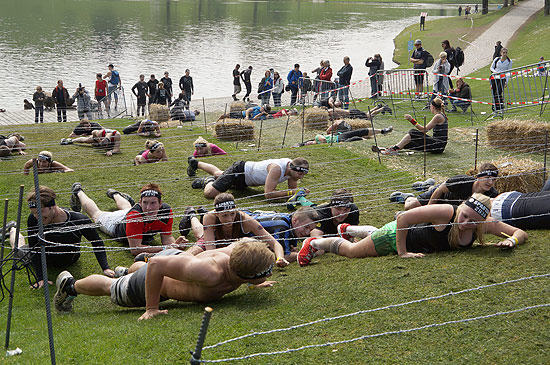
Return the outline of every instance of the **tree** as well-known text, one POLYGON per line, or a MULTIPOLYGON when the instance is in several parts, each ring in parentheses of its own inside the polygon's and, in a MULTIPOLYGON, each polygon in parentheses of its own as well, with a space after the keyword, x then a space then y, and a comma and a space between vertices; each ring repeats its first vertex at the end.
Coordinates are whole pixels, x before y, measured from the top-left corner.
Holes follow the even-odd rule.
POLYGON ((545 16, 550 15, 550 0, 545 0, 544 13, 545 16))
POLYGON ((503 8, 508 7, 508 0, 503 0, 503 8))
MULTIPOLYGON (((482 14, 487 14, 488 12, 488 0, 482 0, 482 14)), ((544 0, 546 1, 550 1, 550 0, 544 0)))

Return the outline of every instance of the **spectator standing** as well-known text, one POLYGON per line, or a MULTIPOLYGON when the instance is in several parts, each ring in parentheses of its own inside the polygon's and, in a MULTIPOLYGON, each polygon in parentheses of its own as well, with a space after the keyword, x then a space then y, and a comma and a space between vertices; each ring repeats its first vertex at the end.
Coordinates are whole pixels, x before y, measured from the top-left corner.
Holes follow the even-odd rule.
POLYGON ((109 113, 110 105, 109 100, 107 97, 107 81, 103 79, 101 73, 97 73, 96 76, 95 88, 94 90, 95 98, 98 102, 98 108, 101 115, 101 103, 103 102, 108 115, 109 117, 109 113))
POLYGON ((172 80, 169 76, 169 72, 167 71, 164 72, 164 76, 160 81, 164 83, 164 88, 168 94, 167 99, 169 104, 171 101, 172 96, 173 94, 173 84, 172 80))
POLYGON ((273 87, 273 79, 271 78, 271 74, 269 70, 265 71, 264 76, 261 80, 259 86, 259 96, 262 102, 262 105, 269 105, 271 94, 273 87))
POLYGON ((502 94, 510 75, 505 72, 512 68, 512 60, 508 56, 508 52, 507 48, 502 48, 500 57, 495 58, 492 63, 490 69, 493 74, 498 74, 491 77, 491 86, 493 98, 493 111, 499 112, 500 110, 504 109, 504 98, 502 94), (504 78, 499 74, 505 74, 504 78))
POLYGON ((425 23, 427 15, 427 13, 426 12, 422 12, 420 18, 420 31, 425 30, 425 23))
MULTIPOLYGON (((443 40, 441 45, 442 45, 443 50, 447 55, 447 61, 448 61, 450 65, 450 69, 449 74, 450 75, 453 70, 456 66, 456 51, 452 46, 451 48, 449 40, 443 40)), ((451 79, 449 79, 449 82, 450 88, 453 88, 453 84, 451 79)), ((458 74, 458 69, 457 72, 458 74)))
POLYGON ((145 109, 148 86, 144 80, 144 76, 143 74, 139 76, 139 80, 131 89, 132 93, 136 96, 137 100, 137 116, 139 116, 141 111, 141 115, 144 116, 145 114, 145 109))
POLYGON ((91 106, 91 98, 85 88, 80 84, 74 93, 73 97, 77 102, 77 110, 79 119, 92 119, 91 106))
POLYGON ((109 63, 108 67, 109 71, 103 76, 104 79, 109 78, 108 87, 108 96, 110 100, 114 96, 115 104, 114 109, 117 110, 118 100, 118 95, 116 90, 121 87, 121 79, 118 71, 114 69, 114 65, 109 63))
POLYGON ((337 73, 339 80, 339 98, 343 105, 343 109, 349 109, 349 87, 352 75, 353 69, 352 65, 350 63, 350 58, 346 55, 343 60, 344 65, 337 73))
POLYGON ((461 16, 462 12, 462 7, 460 4, 458 8, 458 12, 459 18, 461 16))
POLYGON ((44 101, 46 97, 44 92, 42 90, 41 86, 37 86, 36 91, 33 95, 33 100, 35 103, 35 123, 43 123, 44 101))
POLYGON ((57 113, 57 118, 58 122, 67 122, 66 108, 68 104, 69 94, 67 90, 63 85, 63 81, 58 79, 57 85, 52 92, 52 96, 56 105, 57 113))
POLYGON ((189 106, 191 99, 191 98, 194 93, 194 89, 193 80, 191 76, 190 75, 190 71, 191 70, 187 69, 185 71, 185 75, 180 78, 179 86, 184 96, 183 101, 184 99, 185 109, 189 110, 189 106))
POLYGON ((311 71, 313 72, 311 73, 316 73, 316 76, 314 80, 313 85, 314 96, 313 100, 314 102, 317 98, 319 94, 321 85, 321 82, 319 82, 321 70, 323 69, 324 60, 320 60, 320 66, 311 71))
POLYGON ((287 76, 288 85, 286 86, 290 89, 291 95, 291 105, 295 105, 296 104, 297 96, 300 85, 300 80, 303 76, 301 71, 300 70, 300 65, 295 63, 294 68, 294 69, 289 72, 287 76))
POLYGON ((241 72, 240 76, 245 85, 246 89, 246 93, 243 99, 241 100, 246 101, 250 101, 249 96, 251 92, 252 88, 251 79, 251 74, 253 67, 249 65, 248 69, 241 72))
POLYGON ((232 96, 234 101, 238 100, 236 96, 238 94, 241 92, 240 76, 240 72, 239 71, 240 65, 236 64, 235 68, 232 72, 233 80, 233 84, 234 92, 232 96))
POLYGON ((497 41, 495 45, 495 50, 492 59, 494 60, 496 58, 501 56, 501 51, 503 47, 501 43, 501 41, 497 41))
POLYGON ((149 104, 151 104, 155 102, 155 98, 154 100, 156 94, 157 86, 159 82, 156 78, 154 74, 153 73, 150 77, 150 79, 147 83, 149 90, 149 104))
POLYGON ((284 89, 284 85, 282 80, 278 71, 274 71, 273 86, 273 92, 272 90, 274 105, 276 107, 280 107, 281 105, 281 94, 283 93, 284 89))
POLYGON ((415 49, 412 54, 410 60, 415 70, 414 75, 415 86, 415 90, 417 97, 420 97, 423 92, 423 83, 426 71, 426 67, 425 62, 427 58, 428 53, 424 50, 422 46, 422 42, 420 39, 416 39, 414 43, 415 49))
POLYGON ((478 4, 475 4, 475 8, 474 13, 477 14, 478 12, 478 4))
POLYGON ((321 89, 322 93, 321 95, 321 99, 325 99, 329 96, 327 92, 325 91, 333 89, 333 83, 331 82, 332 76, 332 70, 330 66, 330 61, 326 59, 323 63, 323 67, 321 71, 319 76, 321 81, 321 89))
POLYGON ((370 98, 374 99, 379 96, 382 89, 383 75, 377 75, 379 70, 383 70, 384 66, 381 55, 376 53, 373 57, 369 57, 366 61, 364 66, 369 67, 368 75, 370 76, 371 90, 371 96, 370 98))
MULTIPOLYGON (((444 95, 447 95, 449 91, 449 76, 445 76, 450 74, 450 64, 447 59, 447 52, 440 52, 439 58, 435 63, 433 67, 434 77, 433 93, 430 99, 431 101, 435 98, 437 93, 444 95)), ((429 102, 427 109, 428 109, 431 102, 429 102)))
POLYGON ((156 92, 154 98, 154 103, 157 104, 164 105, 168 105, 169 95, 168 91, 165 89, 164 84, 163 82, 159 82, 157 86, 156 92))
POLYGON ((305 99, 308 93, 308 92, 312 90, 312 82, 310 78, 307 73, 308 72, 303 72, 303 75, 301 89, 301 98, 300 103, 306 102, 305 101, 305 99))

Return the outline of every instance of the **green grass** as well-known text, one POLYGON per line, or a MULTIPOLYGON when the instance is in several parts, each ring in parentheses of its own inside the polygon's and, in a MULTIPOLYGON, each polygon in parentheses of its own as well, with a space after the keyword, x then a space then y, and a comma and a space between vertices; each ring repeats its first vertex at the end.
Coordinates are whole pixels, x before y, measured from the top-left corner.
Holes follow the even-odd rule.
MULTIPOLYGON (((404 260, 394 256, 353 260, 331 255, 319 257, 306 269, 294 264, 274 272, 275 287, 264 290, 239 289, 216 303, 209 303, 214 309, 206 345, 248 333, 286 327, 314 320, 408 301, 550 271, 549 230, 529 231, 528 243, 511 251, 502 251, 489 247, 476 247, 470 250, 430 255, 422 259, 404 260)), ((390 335, 334 346, 251 360, 254 364, 354 363, 545 363, 550 356, 549 310, 538 309, 494 318, 394 335, 390 335)), ((169 315, 143 323, 136 320, 144 309, 127 309, 113 306, 108 299, 78 296, 74 313, 67 315, 52 314, 58 363, 66 364, 129 363, 164 363, 187 362, 194 346, 204 304, 165 302, 169 315)), ((388 203, 387 195, 394 190, 410 191, 410 183, 422 177, 423 159, 422 153, 382 159, 382 166, 370 150, 373 141, 291 149, 287 147, 301 140, 302 133, 297 120, 290 124, 284 149, 280 148, 285 125, 279 122, 264 122, 260 152, 256 150, 259 141, 239 143, 218 142, 230 154, 206 159, 224 168, 235 160, 305 156, 313 167, 301 185, 312 189, 311 199, 317 202, 325 201, 333 189, 350 186, 362 211, 361 222, 379 226, 391 219, 400 206, 388 203)), ((31 157, 44 149, 52 151, 56 159, 75 169, 74 173, 40 175, 40 183, 54 188, 59 193, 58 204, 67 207, 71 182, 81 181, 89 195, 104 209, 115 209, 114 203, 104 195, 107 187, 114 187, 137 196, 141 184, 157 181, 163 187, 165 201, 173 207, 176 215, 182 214, 186 205, 210 204, 199 191, 192 190, 185 172, 186 158, 191 152, 192 142, 199 133, 218 143, 199 127, 165 129, 161 139, 166 145, 170 162, 134 167, 130 161, 143 146, 145 139, 135 136, 123 136, 123 154, 107 158, 89 148, 58 145, 58 140, 69 133, 73 124, 21 125, 17 130, 26 136, 31 157)), ((495 313, 548 302, 550 287, 547 279, 535 279, 318 324, 286 332, 254 337, 205 351, 204 359, 214 359, 344 340, 360 336, 495 313)), ((48 342, 43 293, 29 290, 23 271, 16 275, 15 297, 10 348, 21 347, 24 354, 2 360, 9 364, 45 363, 49 361, 48 342)), ((427 174, 441 179, 465 171, 474 165, 473 133, 480 128, 479 162, 508 156, 543 161, 543 154, 511 153, 491 148, 484 142, 484 122, 476 120, 473 128, 469 119, 461 115, 450 115, 450 142, 444 155, 427 155, 427 174)), ((0 195, 10 199, 9 218, 15 218, 18 186, 23 183, 27 192, 32 185, 32 178, 19 173, 27 157, 15 156, 1 162, 0 195)), ((509 46, 517 65, 531 62, 538 53, 548 54, 548 45, 541 41, 534 50, 535 32, 547 32, 547 20, 538 15, 509 46)), ((399 104, 396 117, 386 115, 375 118, 377 128, 393 124, 396 131, 377 140, 382 145, 393 145, 410 127, 401 117, 410 107, 399 104)), ((237 193, 239 207, 285 210, 279 205, 267 204, 259 197, 244 197, 262 193, 260 188, 237 193)), ((92 253, 83 253, 81 259, 69 269, 77 278, 101 271, 92 253)), ((127 252, 108 253, 110 266, 129 265, 133 257, 127 252)), ((0 302, 0 337, 5 337, 7 298, 0 302)), ((539 118, 532 107, 514 116, 545 121, 550 119, 548 111, 539 118)), ((120 129, 129 122, 118 120, 102 124, 120 129)), ((50 269, 50 278, 54 280, 59 270, 50 269)), ((417 111, 417 120, 421 121, 427 113, 417 111)), ((315 132, 306 130, 305 138, 311 138, 315 132)), ((121 246, 108 239, 107 246, 121 246)), ((28 210, 23 208, 24 226, 28 210)), ((2 126, 0 135, 10 131, 2 126)), ((483 89, 474 85, 474 93, 483 89)))

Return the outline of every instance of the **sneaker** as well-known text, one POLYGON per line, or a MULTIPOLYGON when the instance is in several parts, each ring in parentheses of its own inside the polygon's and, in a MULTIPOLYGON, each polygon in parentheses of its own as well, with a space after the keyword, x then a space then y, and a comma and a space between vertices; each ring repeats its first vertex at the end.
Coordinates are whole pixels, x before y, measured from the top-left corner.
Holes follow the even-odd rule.
POLYGON ((432 186, 435 184, 435 180, 432 178, 430 178, 425 181, 418 181, 412 184, 412 189, 418 191, 426 191, 432 186))
POLYGON ((295 193, 295 194, 290 197, 287 201, 287 208, 288 210, 292 210, 296 209, 296 206, 300 204, 297 200, 300 197, 305 197, 307 194, 304 188, 298 188, 295 193))
POLYGON ((410 197, 414 197, 414 194, 410 193, 405 193, 398 191, 391 193, 389 198, 390 200, 390 202, 403 203, 404 203, 406 199, 410 197))
POLYGON ((183 236, 187 237, 190 232, 191 228, 191 219, 197 214, 196 210, 193 207, 189 206, 191 207, 187 207, 181 220, 179 224, 179 231, 181 236, 183 236))
POLYGON ((381 134, 384 135, 392 132, 393 130, 393 126, 390 126, 381 130, 381 134))
POLYGON ((317 238, 315 237, 311 237, 304 240, 302 247, 299 252, 297 256, 297 262, 298 262, 300 266, 306 266, 310 263, 314 256, 317 251, 311 244, 310 242, 315 239, 317 238))
POLYGON ((117 266, 114 271, 115 273, 115 278, 119 278, 128 274, 128 268, 126 267, 121 266, 117 266))
POLYGON ((71 138, 62 138, 60 144, 63 145, 68 145, 73 143, 71 138))
POLYGON ((385 114, 387 112, 391 115, 393 114, 393 110, 388 106, 386 105, 383 107, 382 114, 385 114))
POLYGON ((143 252, 135 256, 134 261, 135 262, 148 262, 149 258, 153 257, 156 254, 152 253, 149 253, 143 252))
POLYGON ((204 206, 200 206, 196 208, 196 211, 199 216, 199 219, 202 220, 202 217, 206 214, 208 213, 208 208, 207 210, 204 206))
POLYGON ((62 271, 58 276, 56 280, 56 286, 57 290, 54 296, 54 305, 56 310, 60 313, 72 312, 72 303, 75 297, 69 295, 66 291, 67 287, 74 282, 73 276, 67 271, 62 271))
POLYGON ((198 168, 198 162, 199 162, 195 157, 191 156, 189 157, 188 158, 188 162, 187 173, 189 177, 192 177, 196 175, 196 171, 198 168))
POLYGON ((1 226, 0 229, 0 236, 2 236, 5 232, 5 238, 9 238, 9 232, 11 229, 12 228, 16 227, 17 223, 14 221, 10 221, 6 223, 5 231, 1 226))
POLYGON ((134 200, 129 194, 123 193, 111 188, 109 188, 106 192, 107 197, 108 197, 114 200, 114 195, 117 194, 118 194, 126 200, 133 206, 135 205, 135 201, 134 200))
POLYGON ((215 178, 211 177, 207 177, 205 178, 198 178, 194 180, 193 181, 191 185, 193 189, 202 189, 209 183, 215 181, 215 178))
POLYGON ((70 206, 72 210, 76 212, 80 212, 81 210, 81 203, 79 198, 77 194, 78 194, 79 191, 83 190, 82 187, 81 183, 77 182, 74 182, 71 188, 72 194, 70 198, 70 206))
POLYGON ((351 225, 347 223, 342 223, 337 226, 337 231, 339 236, 349 241, 353 240, 352 239, 352 236, 346 233, 346 229, 351 225))

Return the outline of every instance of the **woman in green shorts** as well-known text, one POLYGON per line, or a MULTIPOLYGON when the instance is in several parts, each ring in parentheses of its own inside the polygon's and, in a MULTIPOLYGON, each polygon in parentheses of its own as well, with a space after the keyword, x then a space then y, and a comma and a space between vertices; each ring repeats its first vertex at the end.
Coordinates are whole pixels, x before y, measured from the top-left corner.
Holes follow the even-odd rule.
POLYGON ((489 216, 491 205, 490 198, 482 194, 476 193, 458 207, 447 204, 431 205, 415 208, 399 215, 396 220, 385 225, 380 229, 373 232, 361 226, 338 225, 338 231, 341 237, 325 238, 309 238, 305 241, 298 255, 298 263, 302 266, 308 265, 317 250, 322 250, 351 258, 376 257, 396 253, 403 258, 422 257, 427 253, 439 252, 471 247, 476 238, 480 244, 484 244, 484 234, 488 233, 505 238, 494 246, 501 248, 512 248, 519 244, 524 243, 527 238, 527 233, 520 229, 495 220, 489 216), (359 242, 353 243, 346 239, 353 236, 362 237, 359 242))

